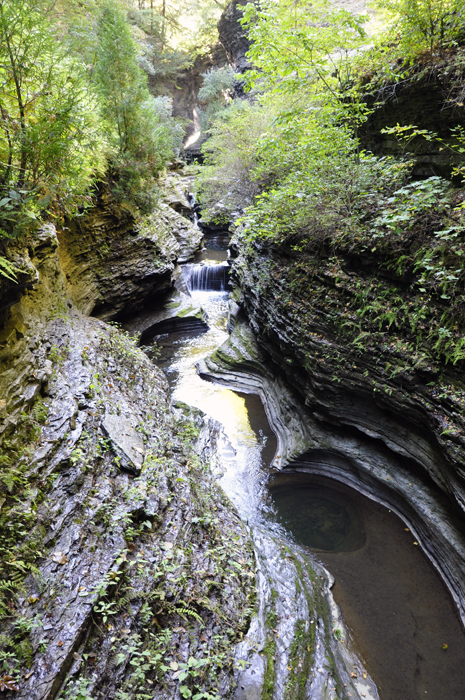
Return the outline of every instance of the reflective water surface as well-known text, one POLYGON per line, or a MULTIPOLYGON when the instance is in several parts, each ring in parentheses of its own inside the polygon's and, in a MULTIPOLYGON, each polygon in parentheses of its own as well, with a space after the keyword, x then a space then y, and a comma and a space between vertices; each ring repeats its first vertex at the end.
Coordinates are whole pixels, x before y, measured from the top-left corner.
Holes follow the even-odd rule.
POLYGON ((462 700, 465 696, 465 639, 451 599, 444 585, 404 524, 395 514, 357 492, 334 481, 305 474, 279 474, 269 483, 269 491, 276 520, 294 541, 309 546, 335 578, 333 593, 354 639, 356 647, 378 687, 381 700, 416 700, 423 698, 438 700, 462 700))

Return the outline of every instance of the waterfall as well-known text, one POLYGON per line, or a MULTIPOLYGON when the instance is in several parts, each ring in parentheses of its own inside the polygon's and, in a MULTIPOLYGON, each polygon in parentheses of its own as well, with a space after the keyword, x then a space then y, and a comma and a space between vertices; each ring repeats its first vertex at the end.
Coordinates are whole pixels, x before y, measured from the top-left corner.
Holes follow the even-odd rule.
POLYGON ((190 205, 191 205, 193 213, 193 221, 194 225, 198 225, 199 218, 198 211, 198 207, 196 202, 196 198, 194 193, 188 193, 187 197, 190 205))
POLYGON ((188 266, 184 266, 185 272, 185 278, 189 291, 227 291, 228 285, 229 265, 226 263, 216 265, 210 264, 195 264, 188 266))

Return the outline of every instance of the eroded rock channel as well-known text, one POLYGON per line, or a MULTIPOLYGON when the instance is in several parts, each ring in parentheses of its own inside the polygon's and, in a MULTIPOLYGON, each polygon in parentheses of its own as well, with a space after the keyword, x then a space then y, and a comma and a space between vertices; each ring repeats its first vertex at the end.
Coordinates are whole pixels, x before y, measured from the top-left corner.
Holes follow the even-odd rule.
MULTIPOLYGON (((295 700, 461 698, 465 644, 459 620, 463 615, 463 521, 459 510, 401 450, 389 450, 379 436, 394 435, 393 425, 365 416, 364 433, 342 429, 305 405, 294 373, 280 371, 277 346, 260 336, 260 318, 243 281, 229 293, 228 237, 222 232, 205 236, 186 216, 192 211, 185 195, 189 182, 172 173, 168 178, 160 223, 151 217, 137 224, 108 201, 80 223, 86 245, 77 246, 77 235, 44 227, 34 244, 13 250, 23 271, 20 288, 3 282, 2 376, 2 457, 4 493, 1 502, 3 589, 2 652, 5 696, 36 700, 68 699, 179 698, 180 694, 240 700, 295 700), (144 353, 127 334, 104 321, 117 318, 137 337, 144 353), (97 227, 105 244, 97 256, 90 243, 97 227)), ((427 437, 417 437, 414 447, 429 457, 427 437)), ((398 444, 408 445, 409 434, 401 434, 398 444)))
MULTIPOLYGON (((228 310, 230 325, 236 306, 228 306, 226 293, 217 291, 213 280, 211 289, 192 293, 208 317, 209 331, 194 335, 183 333, 157 338, 163 349, 159 361, 167 372, 174 398, 195 406, 221 422, 224 432, 216 444, 216 461, 221 484, 251 528, 258 559, 261 563, 259 585, 261 611, 253 633, 258 656, 249 650, 245 656, 252 666, 240 676, 236 698, 274 697, 379 697, 383 700, 462 697, 464 684, 457 670, 465 660, 465 641, 459 616, 449 591, 420 547, 416 536, 379 495, 361 488, 354 475, 350 489, 330 462, 339 463, 336 456, 317 449, 305 450, 305 413, 291 393, 270 371, 243 319, 230 338, 226 331, 228 310), (317 579, 323 582, 331 634, 312 637, 312 625, 326 625, 314 598, 303 607, 297 591, 314 592, 317 579), (306 638, 308 651, 319 648, 323 656, 309 658, 302 640, 306 638), (344 616, 340 620, 329 590, 330 585, 344 616), (303 450, 301 460, 288 458, 297 449, 303 450), (259 394, 263 400, 276 434, 271 430, 259 394), (287 559, 295 562, 295 569, 281 557, 284 552, 287 559)), ((201 259, 213 265, 221 258, 205 251, 201 259)))

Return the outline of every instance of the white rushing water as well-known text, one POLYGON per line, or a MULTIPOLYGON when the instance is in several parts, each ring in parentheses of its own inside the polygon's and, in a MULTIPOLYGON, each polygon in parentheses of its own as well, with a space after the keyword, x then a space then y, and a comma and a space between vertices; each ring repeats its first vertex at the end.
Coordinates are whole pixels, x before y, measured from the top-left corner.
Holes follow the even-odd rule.
POLYGON ((180 401, 197 408, 222 424, 227 440, 220 441, 220 460, 222 467, 221 485, 238 509, 242 517, 248 519, 258 513, 262 499, 265 474, 263 467, 262 451, 267 437, 255 433, 250 424, 245 398, 225 387, 205 381, 199 377, 196 371, 195 364, 216 350, 229 337, 226 329, 228 302, 228 294, 219 292, 192 292, 193 299, 201 304, 208 315, 209 330, 201 335, 189 336, 177 340, 173 343, 170 363, 166 369, 168 376, 171 380, 173 401, 180 401))

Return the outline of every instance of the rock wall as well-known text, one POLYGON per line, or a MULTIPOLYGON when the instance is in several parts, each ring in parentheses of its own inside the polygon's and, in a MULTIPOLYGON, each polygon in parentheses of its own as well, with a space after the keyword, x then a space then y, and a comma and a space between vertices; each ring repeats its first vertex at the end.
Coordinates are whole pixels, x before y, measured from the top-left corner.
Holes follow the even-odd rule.
POLYGON ((406 521, 447 584, 465 622, 464 476, 465 444, 462 403, 463 387, 461 370, 402 353, 394 344, 382 341, 355 343, 342 332, 339 320, 347 315, 347 302, 361 273, 360 268, 351 267, 349 259, 339 266, 333 260, 318 259, 309 271, 301 261, 272 246, 243 244, 236 240, 239 253, 233 267, 236 285, 234 311, 231 322, 245 313, 258 344, 244 331, 240 321, 228 347, 218 351, 201 371, 204 376, 235 383, 244 391, 255 391, 261 395, 278 438, 278 449, 274 467, 308 470, 343 481, 393 509, 406 521))
POLYGON ((229 62, 235 69, 238 73, 242 73, 249 69, 251 65, 245 55, 250 47, 250 43, 246 33, 239 22, 242 17, 242 9, 247 4, 246 0, 233 0, 225 9, 218 23, 219 40, 224 48, 229 62))
POLYGON ((103 319, 120 318, 139 311, 147 302, 163 295, 172 285, 172 278, 176 265, 192 258, 200 243, 202 232, 185 215, 191 211, 185 192, 189 182, 172 174, 162 182, 164 200, 153 214, 135 219, 133 214, 114 203, 109 194, 104 193, 99 204, 86 215, 69 222, 58 233, 60 262, 65 275, 68 294, 74 305, 85 314, 91 314, 103 319))
POLYGON ((37 700, 84 697, 103 700, 121 694, 130 699, 144 693, 157 698, 178 698, 180 683, 192 692, 211 692, 228 698, 234 687, 234 649, 246 632, 253 607, 254 560, 248 534, 214 480, 197 442, 200 429, 206 431, 201 445, 206 445, 215 427, 202 427, 204 419, 184 406, 174 407, 169 404, 166 379, 128 335, 87 314, 91 312, 112 316, 135 309, 170 280, 171 273, 181 254, 195 245, 177 228, 180 215, 166 205, 159 221, 152 218, 150 231, 134 230, 129 216, 118 216, 112 208, 80 220, 71 231, 60 231, 61 244, 53 225, 44 226, 32 240, 9 250, 10 257, 21 267, 20 288, 2 279, 2 327, 0 338, 0 652, 2 660, 1 691, 8 697, 37 700))
MULTIPOLYGON (((443 59, 436 57, 434 63, 419 64, 410 69, 406 67, 404 76, 392 82, 388 81, 366 96, 367 106, 373 110, 360 130, 362 147, 378 155, 402 155, 407 152, 412 155, 415 163, 414 172, 416 177, 422 178, 438 175, 449 177, 453 166, 463 164, 463 158, 457 149, 458 143, 453 137, 451 130, 463 124, 464 111, 462 90, 463 80, 463 48, 460 47, 451 51, 449 55, 443 59), (398 125, 414 125, 419 129, 436 133, 442 140, 428 139, 419 136, 408 143, 396 140, 394 136, 381 132, 387 127, 394 127, 398 125)), ((403 65, 400 58, 399 65, 403 65)))

